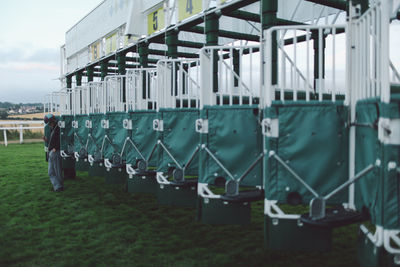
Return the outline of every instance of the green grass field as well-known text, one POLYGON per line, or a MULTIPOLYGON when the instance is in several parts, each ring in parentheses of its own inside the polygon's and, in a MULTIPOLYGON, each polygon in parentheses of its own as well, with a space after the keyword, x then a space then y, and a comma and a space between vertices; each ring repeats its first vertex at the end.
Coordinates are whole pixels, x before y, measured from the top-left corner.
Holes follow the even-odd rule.
POLYGON ((310 253, 269 251, 263 248, 263 227, 262 202, 257 203, 253 209, 253 224, 246 226, 218 226, 204 225, 195 221, 195 209, 166 207, 157 206, 155 196, 139 195, 131 195, 125 192, 122 186, 105 185, 103 177, 88 177, 86 173, 78 173, 76 180, 67 180, 65 184, 66 190, 60 193, 52 193, 42 144, 25 144, 19 145, 0 146, 0 265, 33 266, 74 266, 78 265, 123 266, 356 266, 356 250, 357 227, 353 226, 334 230, 333 250, 328 253, 310 253))

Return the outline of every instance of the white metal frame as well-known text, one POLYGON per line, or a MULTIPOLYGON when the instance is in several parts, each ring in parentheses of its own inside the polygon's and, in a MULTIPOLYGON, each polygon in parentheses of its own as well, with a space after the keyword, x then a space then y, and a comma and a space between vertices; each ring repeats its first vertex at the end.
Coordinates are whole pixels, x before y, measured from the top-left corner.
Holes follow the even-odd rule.
POLYGON ((203 47, 200 51, 201 72, 200 87, 202 88, 200 106, 201 110, 206 105, 217 105, 217 98, 219 98, 219 105, 223 105, 223 98, 229 96, 229 105, 233 105, 233 97, 239 97, 239 105, 244 105, 243 97, 249 97, 249 103, 251 106, 254 98, 260 96, 261 74, 258 72, 260 68, 254 67, 254 64, 260 63, 261 56, 254 55, 261 47, 257 45, 250 45, 246 46, 213 46, 203 47), (233 68, 234 50, 239 54, 239 73, 236 73, 233 68), (213 83, 214 73, 218 74, 218 92, 213 92, 213 83), (243 68, 248 67, 249 73, 244 73, 243 68), (216 70, 214 61, 217 61, 216 70), (237 86, 233 85, 237 82, 237 86))
MULTIPOLYGON (((293 93, 293 101, 298 101, 298 93, 306 93, 306 101, 310 101, 310 97, 312 93, 318 93, 318 101, 323 101, 323 94, 330 94, 332 101, 336 101, 336 95, 341 94, 345 95, 345 104, 348 98, 347 88, 339 89, 337 85, 340 78, 344 81, 344 77, 338 77, 336 59, 340 52, 345 51, 346 43, 346 39, 339 41, 337 35, 342 34, 347 35, 347 25, 301 25, 297 26, 279 26, 270 28, 264 32, 265 39, 263 49, 264 65, 263 63, 264 82, 262 107, 270 107, 273 101, 277 100, 286 101, 284 92, 289 92, 293 93), (319 76, 315 80, 313 76, 315 69, 313 62, 313 48, 312 31, 317 31, 319 44, 318 51, 318 72, 319 76), (272 52, 273 42, 277 42, 278 52, 278 58, 277 67, 278 71, 277 84, 273 84, 272 69, 272 52), (324 49, 322 44, 324 35, 328 35, 332 38, 331 43, 330 56, 333 58, 331 64, 323 63, 324 49), (324 68, 331 68, 331 82, 327 83, 327 77, 322 77, 324 68), (289 33, 289 38, 293 38, 293 44, 289 46, 284 46, 284 36, 289 33), (300 66, 297 59, 301 55, 306 56, 306 66, 300 66), (276 99, 275 92, 280 91, 280 98, 276 99), (300 37, 306 37, 305 42, 300 42, 300 37), (276 34, 277 40, 272 39, 276 34), (343 29, 345 33, 338 33, 343 29), (340 45, 342 45, 342 51, 340 51, 340 45), (290 52, 292 57, 288 56, 290 52)), ((347 67, 345 63, 344 70, 346 74, 347 67)))
POLYGON ((158 106, 157 111, 161 108, 183 108, 183 102, 187 100, 189 108, 199 108, 200 94, 200 59, 164 59, 158 61, 157 66, 158 77, 157 82, 157 100, 158 106), (193 106, 192 100, 195 102, 193 106))
POLYGON ((126 104, 124 100, 124 89, 125 85, 126 75, 113 75, 111 76, 106 76, 105 79, 104 96, 103 94, 104 99, 105 109, 106 112, 120 112, 127 111, 126 104))
POLYGON ((136 69, 132 69, 127 71, 126 78, 126 96, 127 110, 133 110, 131 111, 142 110, 155 110, 156 105, 157 101, 156 97, 157 89, 157 68, 138 68, 136 69), (145 90, 145 95, 143 94, 143 90, 145 90))

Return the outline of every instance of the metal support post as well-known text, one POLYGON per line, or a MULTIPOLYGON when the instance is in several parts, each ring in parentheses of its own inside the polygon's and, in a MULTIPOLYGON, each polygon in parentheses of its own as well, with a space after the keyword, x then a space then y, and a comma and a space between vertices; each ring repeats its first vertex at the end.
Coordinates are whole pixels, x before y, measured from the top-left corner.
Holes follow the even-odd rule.
MULTIPOLYGON (((214 13, 206 15, 205 23, 206 45, 207 46, 217 46, 218 44, 219 28, 219 18, 220 16, 214 13)), ((213 92, 218 92, 218 54, 216 50, 214 50, 213 53, 213 78, 212 76, 213 82, 213 92)))

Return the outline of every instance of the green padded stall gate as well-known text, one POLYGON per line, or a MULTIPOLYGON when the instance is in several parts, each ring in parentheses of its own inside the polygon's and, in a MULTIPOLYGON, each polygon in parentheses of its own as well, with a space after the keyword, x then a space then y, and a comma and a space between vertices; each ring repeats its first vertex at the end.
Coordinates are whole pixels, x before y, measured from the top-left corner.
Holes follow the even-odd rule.
MULTIPOLYGON (((237 179, 243 174, 262 152, 262 138, 258 106, 255 105, 251 106, 205 106, 201 113, 201 119, 208 119, 208 134, 201 134, 201 144, 206 146, 216 157, 229 172, 237 179)), ((230 179, 218 164, 202 149, 200 153, 199 183, 214 184, 216 177, 222 177, 226 180, 230 179)), ((246 186, 262 186, 262 164, 261 160, 257 165, 243 180, 239 185, 246 186)))
MULTIPOLYGON (((195 127, 195 123, 199 116, 199 109, 191 108, 183 108, 181 109, 160 109, 157 114, 157 118, 163 121, 163 131, 158 131, 157 136, 169 152, 179 164, 183 168, 189 161, 195 152, 199 144, 199 135, 196 131, 195 127)), ((197 186, 198 166, 198 155, 196 154, 190 164, 185 171, 185 182, 181 183, 176 183, 171 180, 171 184, 159 184, 157 191, 157 197, 159 205, 187 206, 196 207, 197 199, 197 186)), ((178 169, 179 167, 163 148, 158 144, 157 153, 157 172, 161 172, 165 175, 171 176, 174 169, 178 169)))
MULTIPOLYGON (((201 145, 207 147, 223 166, 231 173, 236 181, 254 164, 253 169, 244 177, 240 183, 239 197, 230 199, 224 198, 200 198, 198 204, 198 217, 203 223, 214 224, 248 224, 251 220, 251 202, 258 200, 254 198, 243 199, 243 192, 250 190, 259 195, 262 200, 262 192, 259 188, 263 187, 262 170, 262 161, 260 157, 263 153, 262 148, 262 137, 260 123, 261 117, 257 105, 230 106, 225 105, 223 106, 205 106, 201 112, 201 118, 208 121, 208 133, 201 133, 201 145)), ((199 183, 210 185, 215 185, 219 182, 221 186, 231 179, 223 169, 208 153, 205 149, 201 149, 200 154, 199 183)))
POLYGON ((391 95, 391 103, 387 104, 381 102, 377 99, 368 100, 357 103, 356 113, 357 117, 356 140, 356 163, 355 168, 357 172, 361 170, 370 164, 374 164, 378 158, 381 163, 380 167, 375 169, 364 178, 357 182, 355 196, 356 206, 358 210, 367 209, 371 217, 371 222, 375 225, 381 226, 385 229, 396 230, 400 229, 400 173, 394 169, 389 167, 389 162, 396 163, 397 168, 400 164, 400 145, 383 144, 378 138, 378 122, 379 118, 400 119, 400 95, 391 95))
MULTIPOLYGON (((301 204, 308 205, 314 195, 305 188, 276 158, 270 157, 269 154, 272 150, 320 196, 326 195, 348 180, 348 150, 349 130, 347 125, 348 109, 342 102, 319 101, 289 101, 283 102, 277 101, 264 110, 264 118, 278 119, 278 137, 265 137, 264 143, 268 156, 264 158, 264 170, 265 196, 268 201, 277 200, 277 205, 287 203, 296 205, 301 204)), ((332 240, 332 229, 313 226, 303 224, 300 219, 276 218, 265 214, 265 243, 270 249, 317 251, 326 251, 330 250, 332 240)), ((327 205, 340 205, 347 202, 348 188, 327 201, 327 205)))
MULTIPOLYGON (((106 120, 108 120, 109 127, 105 131, 105 135, 109 138, 104 143, 104 147, 103 154, 105 159, 109 159, 109 160, 114 166, 113 157, 114 154, 121 154, 123 146, 128 135, 130 130, 123 128, 123 121, 129 117, 129 114, 125 112, 108 112, 105 117, 106 120)), ((121 184, 126 183, 126 179, 128 178, 125 168, 122 164, 118 164, 122 166, 116 166, 108 170, 105 177, 106 183, 115 184, 121 184)), ((121 157, 123 163, 125 160, 125 152, 121 157)))
MULTIPOLYGON (((98 113, 96 114, 89 114, 89 118, 92 124, 92 128, 89 129, 89 134, 90 134, 89 138, 88 147, 88 154, 94 156, 95 153, 100 153, 104 136, 105 134, 105 129, 101 127, 101 120, 105 118, 105 114, 98 113)), ((97 176, 104 177, 106 173, 106 170, 104 166, 103 159, 98 162, 94 162, 89 168, 89 176, 97 176)))
POLYGON ((137 170, 137 162, 140 160, 148 160, 147 170, 136 175, 129 177, 127 181, 127 189, 129 193, 145 193, 156 194, 158 186, 156 179, 156 172, 154 171, 156 164, 157 156, 150 157, 153 149, 157 141, 157 133, 153 129, 153 120, 157 117, 156 111, 150 110, 145 110, 141 111, 133 111, 129 112, 129 118, 132 122, 132 130, 129 136, 133 144, 137 147, 137 151, 132 144, 127 144, 128 148, 126 155, 126 164, 131 164, 132 167, 137 170))
MULTIPOLYGON (((144 158, 148 159, 157 141, 157 133, 153 129, 153 121, 157 115, 155 111, 135 111, 133 112, 129 112, 129 117, 132 122, 132 128, 131 135, 129 136, 132 141, 143 156, 144 158)), ((135 166, 137 161, 142 159, 139 153, 133 148, 131 144, 127 144, 128 148, 126 155, 126 163, 135 166)), ((156 167, 156 158, 154 155, 149 162, 148 167, 156 167)))
MULTIPOLYGON (((320 195, 324 196, 348 180, 348 150, 349 130, 347 126, 347 107, 340 103, 334 103, 330 101, 318 102, 310 102, 300 101, 292 102, 288 101, 284 103, 276 102, 264 111, 264 118, 279 119, 279 138, 265 138, 265 148, 268 152, 273 151, 309 185, 320 195)), ((280 203, 287 203, 288 196, 292 193, 298 194, 301 198, 301 203, 306 204, 315 196, 310 192, 299 182, 274 158, 265 157, 265 166, 264 173, 266 198, 270 200, 276 200, 280 203)), ((341 204, 347 201, 348 190, 344 190, 327 202, 331 204, 341 204)))
MULTIPOLYGON (((74 116, 74 120, 77 124, 77 128, 74 128, 74 151, 78 153, 82 153, 82 149, 86 151, 87 154, 87 147, 89 130, 86 126, 86 122, 89 118, 89 116, 84 114, 80 114, 82 115, 76 115, 74 116)), ((76 164, 75 164, 77 172, 78 171, 88 171, 89 167, 89 163, 86 156, 81 157, 81 154, 79 158, 80 159, 76 159, 76 164)))
POLYGON ((71 156, 73 156, 74 141, 74 131, 72 126, 73 116, 71 115, 61 115, 60 118, 59 122, 64 125, 64 127, 60 127, 60 150, 62 150, 67 154, 71 156))
MULTIPOLYGON (((163 121, 163 126, 164 130, 162 132, 158 132, 158 140, 161 140, 179 164, 182 166, 189 160, 199 143, 199 135, 195 129, 195 122, 199 117, 199 109, 185 108, 183 109, 160 109, 157 115, 158 119, 163 121)), ((173 168, 177 167, 175 163, 161 147, 158 147, 158 152, 157 171, 160 172, 167 173, 173 168)), ((190 165, 188 169, 186 169, 185 175, 191 175, 198 176, 198 161, 196 157, 190 165)))

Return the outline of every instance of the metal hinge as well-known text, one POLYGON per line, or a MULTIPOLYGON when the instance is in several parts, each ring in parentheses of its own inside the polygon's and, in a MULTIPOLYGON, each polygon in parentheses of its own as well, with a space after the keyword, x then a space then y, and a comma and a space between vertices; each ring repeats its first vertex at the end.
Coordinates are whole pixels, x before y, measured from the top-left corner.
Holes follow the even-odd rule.
POLYGON ((195 122, 195 128, 196 132, 206 134, 208 133, 208 120, 206 119, 197 119, 195 122))
POLYGON ((72 121, 72 127, 74 128, 78 128, 78 121, 72 121))
POLYGON ((261 123, 262 129, 262 134, 268 137, 277 138, 279 137, 279 119, 277 118, 273 119, 269 118, 264 118, 261 123))
POLYGON ((130 130, 132 129, 132 120, 126 119, 124 119, 123 122, 123 128, 130 130))
POLYGON ((156 131, 161 131, 161 133, 164 129, 163 128, 163 120, 156 119, 154 120, 153 121, 153 129, 156 131))
POLYGON ((108 129, 109 127, 109 120, 101 120, 101 127, 105 129, 108 129))
POLYGON ((92 121, 88 120, 86 120, 85 123, 86 128, 92 128, 92 121))
POLYGON ((380 141, 384 144, 395 145, 400 145, 400 119, 396 118, 397 119, 381 118, 380 117, 378 124, 378 137, 380 141))

